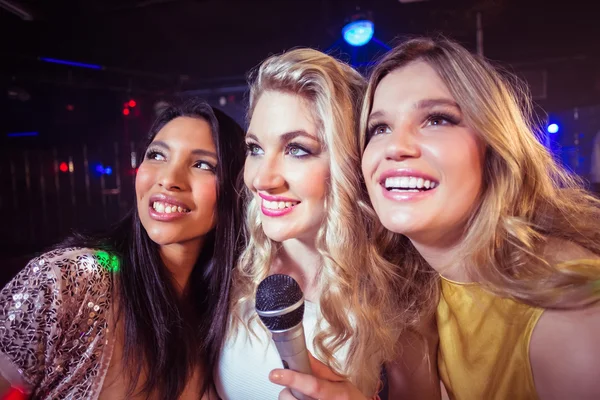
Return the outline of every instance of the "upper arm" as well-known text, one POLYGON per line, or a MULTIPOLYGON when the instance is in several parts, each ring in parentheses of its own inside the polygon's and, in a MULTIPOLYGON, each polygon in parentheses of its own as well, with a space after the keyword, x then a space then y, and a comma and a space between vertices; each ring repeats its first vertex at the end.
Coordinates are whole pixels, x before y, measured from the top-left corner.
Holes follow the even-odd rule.
POLYGON ((9 390, 11 387, 11 383, 7 380, 0 376, 0 396, 2 396, 6 394, 9 390))
POLYGON ((50 337, 57 334, 59 311, 61 302, 60 287, 60 277, 50 263, 42 257, 33 260, 8 283, 0 292, 0 373, 12 384, 20 385, 25 384, 34 385, 42 378, 44 367, 44 362, 48 354, 48 344, 50 337))
POLYGON ((440 399, 440 383, 437 366, 438 337, 434 319, 432 318, 423 329, 421 333, 411 332, 405 332, 400 339, 400 352, 396 360, 386 364, 387 375, 389 390, 389 399, 396 399, 406 398, 415 399, 440 399))
POLYGON ((541 400, 566 399, 600 399, 600 342, 598 338, 600 334, 600 307, 596 306, 585 309, 565 311, 548 310, 544 312, 533 332, 530 345, 530 359, 536 390, 541 400))

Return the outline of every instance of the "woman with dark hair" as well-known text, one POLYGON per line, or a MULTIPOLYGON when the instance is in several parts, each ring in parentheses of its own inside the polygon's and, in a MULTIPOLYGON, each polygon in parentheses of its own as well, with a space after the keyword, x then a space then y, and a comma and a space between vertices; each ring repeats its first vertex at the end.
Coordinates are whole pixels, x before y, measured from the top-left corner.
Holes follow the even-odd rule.
POLYGON ((20 387, 36 398, 50 399, 61 398, 111 399, 130 398, 214 398, 213 374, 226 330, 231 270, 235 264, 240 246, 240 227, 238 179, 244 161, 243 130, 230 118, 202 101, 189 101, 179 106, 169 106, 153 125, 136 178, 136 204, 132 211, 107 234, 100 236, 72 236, 53 250, 34 259, 0 292, 0 386, 20 387))

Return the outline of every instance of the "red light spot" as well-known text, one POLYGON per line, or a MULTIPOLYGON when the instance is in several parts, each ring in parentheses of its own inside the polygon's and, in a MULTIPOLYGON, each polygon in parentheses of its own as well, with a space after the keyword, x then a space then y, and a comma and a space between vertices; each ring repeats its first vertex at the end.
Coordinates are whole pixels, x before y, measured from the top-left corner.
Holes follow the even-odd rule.
POLYGON ((136 106, 136 104, 137 104, 135 100, 130 100, 128 103, 129 107, 133 107, 132 108, 136 106))
POLYGON ((130 110, 126 108, 124 109, 123 110, 123 115, 124 115, 126 116, 130 114, 130 110))
POLYGON ((72 111, 74 110, 74 106, 72 104, 68 104, 66 107, 66 108, 68 111, 72 111))
POLYGON ((63 172, 67 172, 68 170, 68 164, 65 162, 61 162, 59 166, 60 171, 63 172))

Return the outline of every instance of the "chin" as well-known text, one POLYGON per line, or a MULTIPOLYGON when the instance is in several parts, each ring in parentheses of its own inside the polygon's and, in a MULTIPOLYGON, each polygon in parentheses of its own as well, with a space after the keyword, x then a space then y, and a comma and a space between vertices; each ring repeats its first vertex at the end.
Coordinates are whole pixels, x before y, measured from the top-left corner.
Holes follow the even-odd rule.
POLYGON ((167 237, 163 236, 165 235, 149 235, 149 238, 155 243, 160 246, 170 245, 171 244, 180 242, 182 241, 177 239, 179 238, 167 237))
POLYGON ((298 239, 301 234, 306 231, 303 229, 298 229, 301 227, 295 226, 292 222, 286 223, 283 221, 269 221, 266 225, 263 221, 262 227, 264 234, 271 240, 278 242, 282 242, 286 240, 298 239))
POLYGON ((380 220, 383 226, 388 230, 395 233, 405 235, 410 235, 410 232, 417 230, 417 227, 414 227, 415 223, 409 219, 384 218, 380 220))
POLYGON ((167 229, 170 227, 165 227, 151 226, 149 229, 144 227, 149 238, 154 242, 159 245, 164 245, 179 242, 181 236, 180 232, 175 232, 171 229, 167 229))
POLYGON ((271 240, 277 242, 282 242, 286 240, 293 239, 294 237, 287 234, 287 232, 276 231, 265 229, 263 231, 266 237, 271 240))

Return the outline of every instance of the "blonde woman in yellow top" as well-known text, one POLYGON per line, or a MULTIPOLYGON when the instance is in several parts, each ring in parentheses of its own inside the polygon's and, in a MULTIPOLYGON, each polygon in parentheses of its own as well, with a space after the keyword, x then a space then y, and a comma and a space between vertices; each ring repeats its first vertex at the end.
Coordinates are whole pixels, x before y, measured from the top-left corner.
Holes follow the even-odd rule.
MULTIPOLYGON (((381 222, 391 232, 381 232, 380 243, 398 263, 400 272, 412 283, 404 288, 419 294, 401 315, 408 331, 416 331, 431 314, 436 316, 439 341, 437 360, 440 377, 451 399, 600 399, 600 260, 600 202, 582 188, 581 183, 557 164, 538 139, 530 113, 531 103, 515 80, 457 44, 446 40, 414 39, 401 44, 387 54, 372 72, 362 116, 363 144, 362 170, 371 201, 381 222)), ((404 390, 410 395, 410 365, 400 362, 391 373, 390 387, 396 394, 404 390)))

